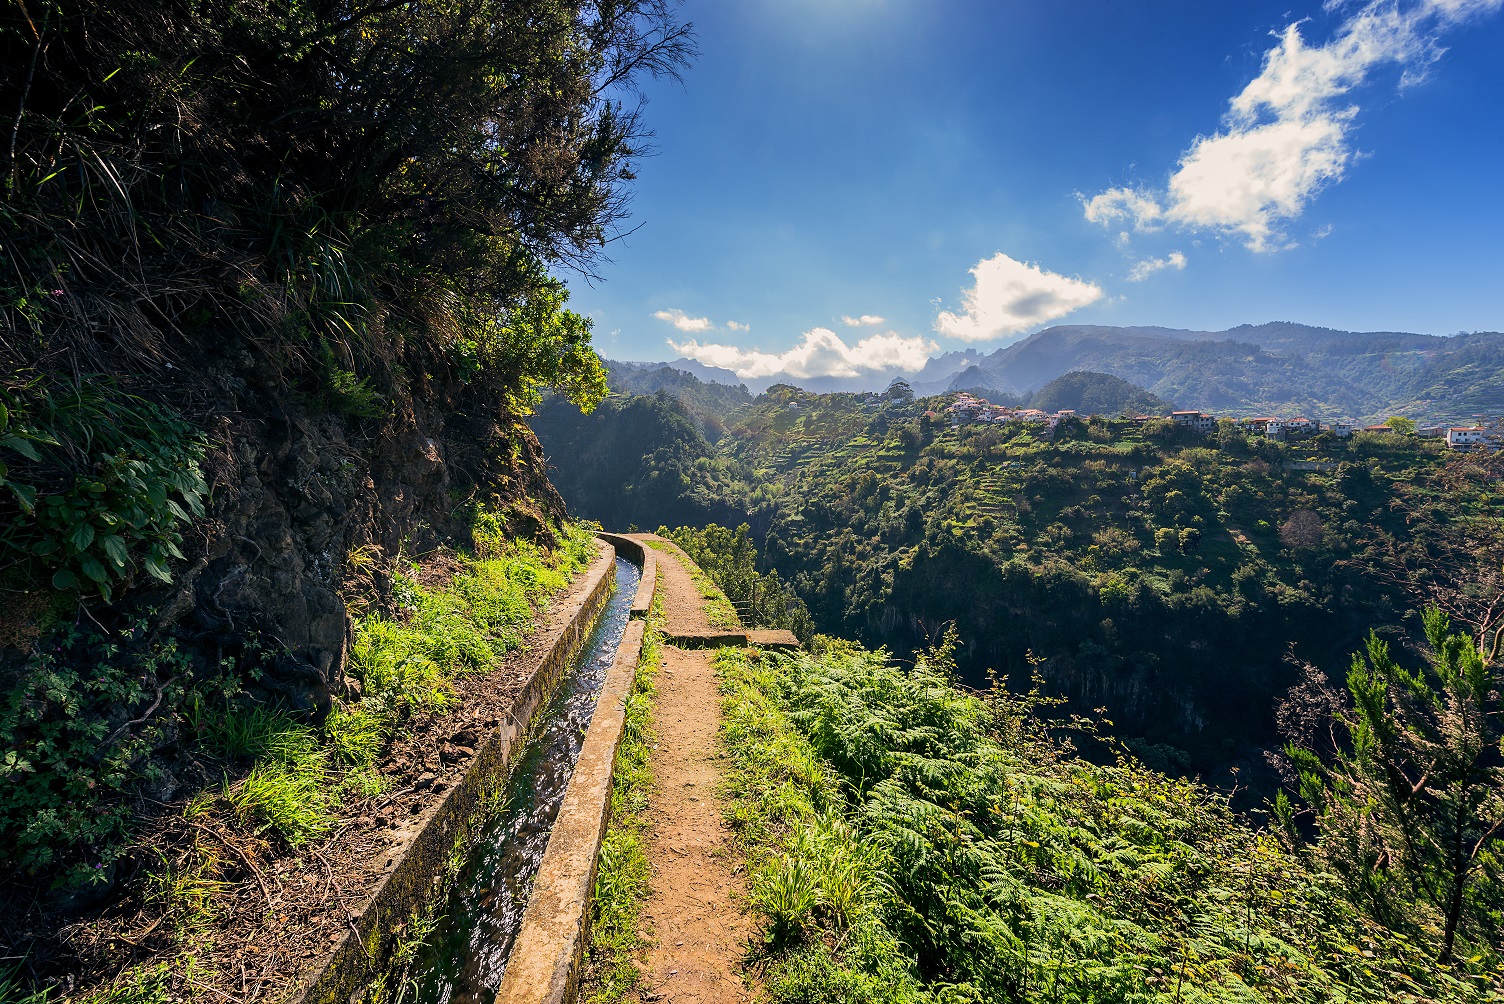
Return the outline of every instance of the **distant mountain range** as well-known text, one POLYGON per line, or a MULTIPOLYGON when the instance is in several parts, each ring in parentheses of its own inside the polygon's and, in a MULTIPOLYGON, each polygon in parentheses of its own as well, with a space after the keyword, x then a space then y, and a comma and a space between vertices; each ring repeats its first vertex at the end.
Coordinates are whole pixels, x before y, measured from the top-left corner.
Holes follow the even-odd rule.
POLYGON ((989 354, 972 349, 933 356, 920 371, 882 371, 854 378, 799 378, 784 374, 745 380, 731 372, 682 358, 666 365, 697 375, 702 381, 744 386, 754 394, 780 382, 815 392, 881 390, 896 377, 904 378, 920 396, 962 389, 1011 395, 1026 395, 1068 372, 1091 371, 1117 376, 1179 406, 1230 414, 1301 413, 1317 418, 1375 421, 1396 413, 1424 422, 1465 421, 1475 415, 1504 415, 1504 333, 1493 332, 1440 336, 1393 332, 1346 332, 1283 321, 1213 332, 1151 327, 1076 325, 1051 327, 989 354))

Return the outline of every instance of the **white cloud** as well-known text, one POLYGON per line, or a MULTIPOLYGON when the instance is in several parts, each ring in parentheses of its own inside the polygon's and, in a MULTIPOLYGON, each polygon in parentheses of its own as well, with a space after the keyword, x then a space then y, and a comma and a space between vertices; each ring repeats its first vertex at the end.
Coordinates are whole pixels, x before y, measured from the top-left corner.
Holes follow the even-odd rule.
POLYGON ((1183 271, 1187 263, 1186 255, 1179 251, 1173 251, 1165 258, 1143 260, 1134 265, 1127 276, 1127 280, 1133 282, 1140 282, 1157 272, 1169 268, 1183 271))
MULTIPOLYGON (((1347 17, 1327 43, 1314 47, 1306 43, 1299 22, 1289 25, 1266 54, 1261 73, 1230 101, 1221 130, 1209 136, 1198 136, 1182 156, 1163 193, 1121 186, 1082 200, 1085 218, 1105 225, 1129 219, 1137 229, 1152 230, 1168 224, 1238 235, 1255 252, 1289 247, 1282 225, 1300 216, 1313 198, 1328 185, 1341 181, 1354 157, 1350 136, 1359 107, 1345 98, 1380 66, 1397 65, 1403 69, 1402 86, 1418 82, 1444 51, 1438 40, 1443 30, 1501 9, 1504 0, 1369 0, 1347 17)), ((1328 0, 1328 10, 1347 6, 1339 0, 1328 0)))
POLYGON ((841 321, 846 325, 850 327, 871 326, 875 326, 883 324, 885 320, 882 316, 864 314, 857 317, 853 317, 848 315, 843 315, 841 321))
POLYGON ((1001 252, 980 262, 970 270, 975 281, 972 288, 963 292, 963 313, 940 311, 934 326, 939 333, 965 341, 983 341, 1018 333, 1063 316, 1100 299, 1104 292, 1096 284, 1046 271, 1035 265, 1017 261, 1001 252))
POLYGON ((732 331, 736 331, 745 332, 750 330, 750 325, 732 320, 726 323, 727 328, 732 331))
POLYGON ((702 344, 693 338, 682 342, 668 341, 669 346, 681 355, 708 365, 732 370, 740 377, 750 379, 785 374, 798 378, 822 377, 854 377, 865 371, 896 369, 913 372, 922 368, 939 346, 934 341, 916 337, 904 337, 893 332, 871 335, 850 346, 830 329, 818 327, 804 333, 797 345, 782 353, 772 353, 725 344, 702 344))
POLYGON ((653 317, 671 323, 677 330, 685 332, 702 332, 715 329, 708 317, 690 317, 682 310, 673 308, 654 312, 653 317))
MULTIPOLYGON (((1154 229, 1163 212, 1157 201, 1150 195, 1142 191, 1128 188, 1112 188, 1088 199, 1082 197, 1084 213, 1087 221, 1107 224, 1124 220, 1132 220, 1136 228, 1142 230, 1154 229)), ((1119 243, 1126 243, 1128 236, 1126 232, 1119 232, 1119 243)))

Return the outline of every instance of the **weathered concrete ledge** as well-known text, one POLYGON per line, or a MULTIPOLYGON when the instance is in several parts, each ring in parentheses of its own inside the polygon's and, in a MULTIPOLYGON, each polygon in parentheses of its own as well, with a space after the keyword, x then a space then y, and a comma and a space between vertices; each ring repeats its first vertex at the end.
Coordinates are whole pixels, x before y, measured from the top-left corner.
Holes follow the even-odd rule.
POLYGON ((434 895, 450 862, 467 849, 484 817, 482 799, 505 786, 513 760, 522 749, 534 719, 585 642, 616 578, 613 549, 603 542, 597 557, 553 614, 564 619, 535 642, 541 654, 505 720, 482 741, 463 778, 438 801, 398 830, 387 853, 395 862, 359 908, 352 932, 346 934, 322 969, 298 986, 288 1000, 297 1004, 346 1004, 377 976, 389 968, 402 928, 434 895))
POLYGON ((616 548, 617 555, 639 566, 641 573, 637 590, 630 608, 630 618, 642 619, 647 617, 653 599, 656 582, 656 555, 653 549, 644 545, 641 541, 628 536, 603 532, 596 535, 616 548))
POLYGON ((752 646, 773 650, 789 651, 802 648, 797 636, 787 630, 758 629, 754 630, 715 630, 700 632, 665 633, 664 640, 674 646, 684 648, 745 647, 752 646))
POLYGON ((626 702, 632 688, 646 626, 643 620, 629 622, 608 675, 538 871, 523 919, 494 1004, 571 1004, 577 999, 580 968, 588 940, 591 899, 600 848, 609 821, 614 765, 623 734, 626 702))

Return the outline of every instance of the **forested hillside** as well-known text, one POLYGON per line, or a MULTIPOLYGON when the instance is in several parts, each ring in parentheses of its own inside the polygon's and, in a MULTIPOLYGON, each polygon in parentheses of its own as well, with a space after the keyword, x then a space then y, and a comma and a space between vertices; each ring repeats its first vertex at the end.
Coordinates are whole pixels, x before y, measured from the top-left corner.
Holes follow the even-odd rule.
MULTIPOLYGON (((561 485, 570 504, 589 516, 660 481, 655 471, 670 461, 686 473, 681 506, 687 524, 749 522, 764 559, 809 607, 817 629, 905 653, 925 647, 953 622, 962 642, 955 657, 965 680, 982 685, 990 668, 1023 685, 1035 669, 1078 710, 1105 707, 1116 731, 1151 765, 1168 770, 1265 775, 1263 750, 1278 747, 1275 724, 1281 694, 1300 677, 1301 661, 1336 668, 1372 625, 1399 639, 1419 630, 1406 609, 1437 592, 1487 594, 1500 548, 1497 459, 1454 457, 1415 438, 1369 435, 1285 445, 1249 436, 1229 422, 1205 440, 1161 422, 1067 421, 1053 438, 1025 423, 952 426, 936 414, 946 399, 913 400, 899 388, 886 395, 815 395, 780 386, 737 414, 720 443, 668 436, 672 423, 651 423, 639 431, 654 466, 638 481, 561 485), (727 520, 708 516, 716 508, 737 510, 727 520)), ((548 455, 562 456, 611 431, 575 410, 569 441, 538 425, 548 455)))
POLYGON ((736 500, 739 482, 714 460, 714 449, 700 420, 678 399, 661 392, 652 396, 610 396, 589 416, 564 399, 547 402, 532 420, 532 428, 546 442, 552 482, 570 497, 580 500, 574 512, 609 527, 622 528, 735 521, 745 510, 736 500))
POLYGON ((724 433, 725 422, 740 409, 750 404, 753 398, 744 385, 702 381, 696 375, 668 365, 642 364, 604 360, 608 386, 612 393, 631 395, 652 395, 662 391, 679 401, 701 424, 708 438, 714 441, 724 433))
POLYGON ((1115 417, 1143 415, 1163 417, 1175 409, 1176 405, 1127 381, 1109 374, 1086 371, 1073 371, 1055 378, 1038 389, 1021 397, 1020 405, 1052 413, 1071 410, 1086 416, 1095 415, 1115 417))

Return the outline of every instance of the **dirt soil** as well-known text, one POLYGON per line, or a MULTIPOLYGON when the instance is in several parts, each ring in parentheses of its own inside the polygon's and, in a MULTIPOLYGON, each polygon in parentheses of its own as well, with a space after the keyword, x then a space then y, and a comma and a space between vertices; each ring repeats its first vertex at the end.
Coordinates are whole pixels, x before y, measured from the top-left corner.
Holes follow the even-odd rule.
POLYGON ((23 975, 59 983, 65 995, 107 984, 129 967, 173 962, 189 951, 197 960, 196 968, 173 967, 186 984, 175 988, 177 995, 234 1004, 283 999, 303 979, 323 965, 396 857, 395 829, 426 810, 461 779, 481 736, 498 727, 598 568, 613 559, 607 547, 596 562, 551 602, 524 644, 488 674, 458 681, 456 709, 444 715, 424 715, 403 724, 381 766, 391 785, 384 795, 345 804, 330 836, 293 851, 234 826, 223 805, 193 822, 183 820, 181 803, 166 807, 141 833, 134 865, 160 870, 161 856, 173 862, 206 857, 214 861, 212 896, 197 920, 162 909, 162 903, 137 898, 90 916, 59 917, 31 908, 0 910, 0 935, 12 959, 27 954, 23 975))
MULTIPOLYGON (((644 910, 649 947, 642 962, 640 1001, 673 1004, 756 1001, 762 996, 744 981, 742 961, 755 924, 742 910, 746 890, 745 875, 717 795, 720 757, 716 739, 720 721, 718 689, 712 664, 712 650, 686 651, 665 645, 652 722, 658 738, 650 763, 654 781, 646 814, 649 824, 647 852, 653 876, 644 910)), ((676 555, 659 551, 658 568, 662 574, 663 608, 671 631, 710 631, 698 590, 676 555)))
POLYGON ((656 534, 644 533, 630 535, 653 546, 661 558, 657 567, 663 578, 665 627, 669 634, 686 634, 703 633, 718 630, 709 620, 699 590, 684 563, 690 561, 686 554, 669 540, 656 534))

